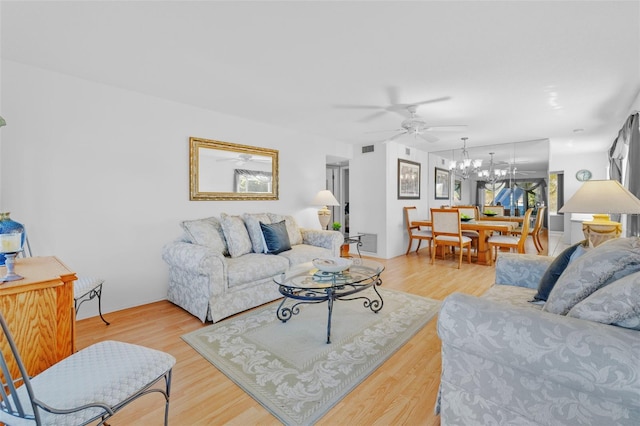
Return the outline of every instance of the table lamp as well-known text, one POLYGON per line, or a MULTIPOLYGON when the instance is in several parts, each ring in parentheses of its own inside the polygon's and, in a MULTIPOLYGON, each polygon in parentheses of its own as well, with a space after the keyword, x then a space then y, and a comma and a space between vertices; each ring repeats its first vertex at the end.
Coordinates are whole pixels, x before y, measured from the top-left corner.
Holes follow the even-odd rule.
MULTIPOLYGON (((619 237, 622 231, 622 225, 618 222, 611 221, 608 214, 640 214, 640 200, 626 188, 617 181, 613 180, 591 180, 584 183, 559 211, 563 213, 593 213, 593 221, 583 223, 583 229, 585 236, 591 240, 590 236, 599 237, 603 241, 612 237, 619 237), (609 233, 609 237, 602 237, 609 233)), ((598 241, 591 241, 596 246, 598 241)))
POLYGON ((328 190, 320 190, 313 199, 311 203, 314 205, 323 206, 322 208, 318 210, 318 216, 322 229, 328 229, 328 225, 331 220, 331 210, 329 210, 327 206, 339 206, 339 203, 332 193, 328 190))
POLYGON ((16 274, 14 269, 16 256, 22 249, 24 238, 24 227, 19 223, 12 220, 9 212, 4 212, 0 214, 0 252, 4 257, 2 264, 6 264, 6 275, 0 278, 0 283, 5 282, 19 280, 24 277, 16 274))

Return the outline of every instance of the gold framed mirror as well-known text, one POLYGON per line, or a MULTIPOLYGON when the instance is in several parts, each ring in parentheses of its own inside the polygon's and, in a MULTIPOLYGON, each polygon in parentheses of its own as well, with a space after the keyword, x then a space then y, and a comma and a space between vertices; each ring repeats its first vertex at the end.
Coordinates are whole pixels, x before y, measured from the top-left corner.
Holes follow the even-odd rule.
POLYGON ((278 150, 250 146, 220 141, 191 137, 190 142, 190 200, 278 200, 278 150))

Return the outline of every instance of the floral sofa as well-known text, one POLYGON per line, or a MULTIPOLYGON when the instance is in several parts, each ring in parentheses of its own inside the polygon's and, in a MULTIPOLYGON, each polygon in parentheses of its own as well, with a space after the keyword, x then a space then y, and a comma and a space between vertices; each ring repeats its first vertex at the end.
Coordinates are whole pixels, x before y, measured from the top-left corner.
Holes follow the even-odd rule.
POLYGON ((310 261, 317 257, 338 256, 344 239, 340 232, 299 228, 293 217, 269 213, 258 214, 226 215, 182 222, 183 237, 164 246, 162 256, 169 268, 168 300, 180 306, 204 322, 208 320, 216 322, 231 315, 282 297, 272 279, 293 265, 310 261), (265 224, 283 224, 290 249, 267 253, 263 232, 265 224))
POLYGON ((587 250, 578 245, 571 247, 556 258, 533 255, 502 254, 496 266, 496 284, 481 298, 460 294, 452 294, 443 303, 438 322, 438 332, 442 342, 442 376, 436 412, 440 412, 442 425, 640 425, 640 271, 640 238, 619 238, 587 250))

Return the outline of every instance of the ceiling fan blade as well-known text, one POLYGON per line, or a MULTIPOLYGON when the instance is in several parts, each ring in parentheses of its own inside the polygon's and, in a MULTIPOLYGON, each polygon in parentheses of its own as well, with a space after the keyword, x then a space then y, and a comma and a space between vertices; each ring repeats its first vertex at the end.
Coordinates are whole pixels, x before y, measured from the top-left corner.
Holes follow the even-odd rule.
POLYGON ((435 137, 435 136, 424 133, 421 133, 419 136, 424 140, 427 142, 432 143, 439 141, 439 138, 435 137))
POLYGON ((466 129, 468 127, 465 125, 444 125, 440 126, 428 126, 424 129, 426 130, 433 131, 462 131, 466 129))
POLYGON ((416 106, 439 102, 446 101, 451 99, 452 98, 448 96, 444 96, 446 97, 443 97, 427 100, 411 104, 412 105, 416 105, 416 106))
POLYGON ((387 114, 387 111, 383 110, 382 111, 376 112, 362 118, 357 121, 361 123, 366 123, 371 121, 384 115, 387 114))
POLYGON ((406 129, 399 128, 401 129, 386 130, 372 131, 364 132, 367 133, 377 133, 394 132, 402 132, 406 129))
POLYGON ((401 136, 407 134, 407 132, 405 131, 403 132, 402 132, 393 136, 385 141, 386 142, 392 142, 399 138, 401 136))

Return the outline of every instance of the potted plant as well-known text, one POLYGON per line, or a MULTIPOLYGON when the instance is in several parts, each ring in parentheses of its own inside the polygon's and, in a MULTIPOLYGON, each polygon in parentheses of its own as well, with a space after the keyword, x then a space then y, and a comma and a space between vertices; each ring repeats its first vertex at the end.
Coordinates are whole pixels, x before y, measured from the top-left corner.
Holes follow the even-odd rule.
POLYGON ((338 231, 340 231, 341 227, 341 224, 338 222, 334 222, 332 225, 333 230, 338 231))

